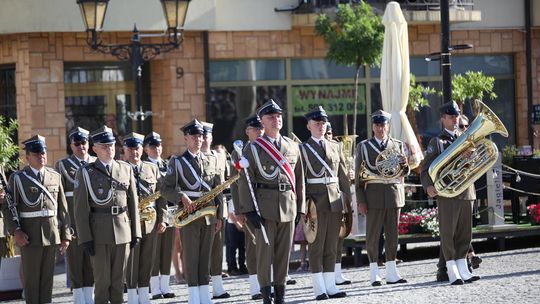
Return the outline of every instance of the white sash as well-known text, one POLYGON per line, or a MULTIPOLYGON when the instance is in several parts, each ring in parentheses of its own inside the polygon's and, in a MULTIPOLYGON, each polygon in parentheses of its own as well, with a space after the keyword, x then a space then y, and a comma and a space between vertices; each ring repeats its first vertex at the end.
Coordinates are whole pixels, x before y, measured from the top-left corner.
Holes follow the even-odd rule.
MULTIPOLYGON (((302 147, 303 152, 306 159, 306 161, 307 165, 310 170, 316 177, 319 177, 323 174, 316 175, 313 170, 309 161, 308 162, 307 154, 305 150, 304 145, 308 147, 313 154, 314 154, 318 161, 319 161, 332 177, 336 177, 335 173, 332 170, 325 160, 323 160, 321 156, 306 142, 302 147)), ((322 170, 321 173, 323 173, 322 170)))
POLYGON ((93 190, 88 173, 88 171, 86 168, 82 168, 83 178, 86 184, 89 193, 92 199, 96 204, 101 206, 104 205, 108 204, 111 200, 113 195, 113 191, 111 190, 113 189, 112 180, 111 183, 111 188, 109 189, 107 197, 104 199, 98 199, 96 195, 93 190))
MULTIPOLYGON (((38 181, 26 173, 26 172, 22 171, 22 174, 26 177, 34 184, 43 191, 48 198, 52 201, 54 205, 57 205, 57 201, 56 201, 48 190, 38 181)), ((32 207, 36 206, 38 201, 40 201, 41 195, 40 196, 36 202, 30 203, 30 202, 23 191, 18 191, 20 192, 23 199, 27 205, 32 207)), ((16 179, 16 180, 20 190, 23 190, 21 180, 20 182, 20 178, 17 174, 16 179)))
MULTIPOLYGON (((212 188, 198 175, 193 167, 186 158, 182 156, 182 159, 186 165, 187 165, 191 172, 193 176, 197 178, 199 183, 208 191, 211 191, 212 188)), ((201 173, 202 175, 202 172, 201 173)))

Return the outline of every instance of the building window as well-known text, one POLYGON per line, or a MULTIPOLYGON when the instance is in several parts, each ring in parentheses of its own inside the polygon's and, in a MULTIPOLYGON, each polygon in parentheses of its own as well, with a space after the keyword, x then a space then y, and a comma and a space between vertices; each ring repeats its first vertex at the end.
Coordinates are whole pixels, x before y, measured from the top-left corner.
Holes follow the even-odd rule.
POLYGON ((0 66, 0 115, 5 116, 6 120, 13 119, 17 119, 16 98, 16 91, 15 70, 15 66, 0 66))

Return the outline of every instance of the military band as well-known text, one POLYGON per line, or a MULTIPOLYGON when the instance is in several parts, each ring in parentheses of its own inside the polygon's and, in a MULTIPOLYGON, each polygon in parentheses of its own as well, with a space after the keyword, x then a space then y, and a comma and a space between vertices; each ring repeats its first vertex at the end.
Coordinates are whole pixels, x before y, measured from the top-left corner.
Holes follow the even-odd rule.
POLYGON ((88 304, 93 303, 94 286, 94 280, 90 256, 86 253, 81 245, 77 243, 77 233, 75 225, 74 211, 74 207, 77 202, 73 199, 73 192, 77 170, 82 167, 95 161, 95 157, 89 155, 89 131, 83 128, 77 127, 69 133, 70 148, 73 153, 69 156, 58 161, 55 166, 56 170, 60 173, 64 189, 73 230, 73 241, 68 248, 66 253, 68 266, 67 268, 70 282, 73 289, 73 299, 74 303, 84 303, 88 304))

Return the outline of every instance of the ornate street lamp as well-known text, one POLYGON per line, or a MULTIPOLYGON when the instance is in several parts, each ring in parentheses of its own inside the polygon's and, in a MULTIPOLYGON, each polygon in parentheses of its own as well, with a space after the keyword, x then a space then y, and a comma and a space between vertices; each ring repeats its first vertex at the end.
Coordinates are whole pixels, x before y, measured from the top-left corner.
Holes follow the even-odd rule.
POLYGON ((147 117, 152 115, 151 111, 144 112, 142 108, 141 83, 142 65, 161 53, 170 51, 179 47, 182 42, 182 33, 189 5, 191 0, 160 0, 163 10, 167 26, 167 31, 163 34, 144 34, 140 33, 135 24, 130 44, 106 44, 100 39, 109 0, 77 0, 86 29, 87 35, 87 43, 93 49, 103 53, 110 54, 121 60, 130 61, 135 82, 137 110, 135 113, 128 112, 128 116, 132 119, 138 121, 138 131, 142 133, 142 121, 147 117), (141 43, 141 38, 148 37, 155 37, 158 36, 163 37, 162 43, 141 43))

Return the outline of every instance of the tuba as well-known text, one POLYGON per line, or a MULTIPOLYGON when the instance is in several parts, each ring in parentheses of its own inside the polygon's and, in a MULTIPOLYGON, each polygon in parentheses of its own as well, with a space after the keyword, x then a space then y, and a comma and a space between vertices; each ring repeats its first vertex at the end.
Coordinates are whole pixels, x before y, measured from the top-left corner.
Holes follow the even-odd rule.
POLYGON ((508 131, 500 120, 483 102, 476 100, 476 107, 478 114, 467 130, 460 136, 432 162, 428 170, 429 175, 439 196, 446 197, 454 197, 460 194, 471 185, 494 165, 498 157, 498 150, 496 145, 491 141, 485 138, 488 134, 498 133, 505 137, 508 137, 508 131), (470 157, 465 156, 464 152, 473 150, 470 157))

